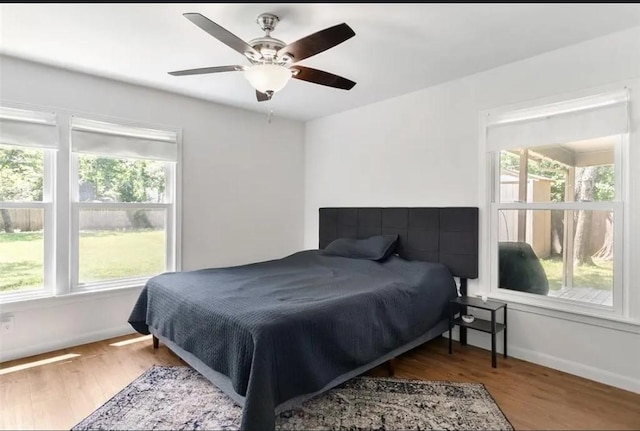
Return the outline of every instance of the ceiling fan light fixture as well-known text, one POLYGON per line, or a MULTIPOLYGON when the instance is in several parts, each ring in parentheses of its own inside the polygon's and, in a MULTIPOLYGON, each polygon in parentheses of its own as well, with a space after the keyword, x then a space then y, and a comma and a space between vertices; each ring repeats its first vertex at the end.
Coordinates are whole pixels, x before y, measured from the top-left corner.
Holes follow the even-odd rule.
POLYGON ((245 76, 254 89, 265 94, 269 91, 275 93, 283 89, 292 76, 291 70, 286 67, 274 64, 260 64, 258 65, 253 65, 244 71, 245 76))

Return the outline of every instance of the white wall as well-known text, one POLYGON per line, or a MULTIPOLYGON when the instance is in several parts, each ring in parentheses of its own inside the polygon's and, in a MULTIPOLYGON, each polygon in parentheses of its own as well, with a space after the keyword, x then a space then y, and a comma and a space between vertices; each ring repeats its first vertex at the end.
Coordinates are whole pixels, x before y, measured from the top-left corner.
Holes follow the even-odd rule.
MULTIPOLYGON (((156 124, 183 127, 182 234, 183 270, 233 265, 281 257, 301 249, 303 242, 304 125, 300 123, 274 117, 270 125, 265 115, 228 107, 170 93, 96 77, 8 57, 0 57, 0 99, 8 101, 37 105, 156 124)), ((135 289, 113 293, 44 301, 37 304, 2 305, 2 312, 12 311, 15 315, 15 332, 0 337, 0 361, 107 337, 130 331, 126 320, 139 291, 135 289)), ((248 91, 244 86, 237 91, 248 91)))
MULTIPOLYGON (((330 206, 480 206, 483 223, 485 205, 480 174, 479 111, 604 85, 640 76, 640 26, 457 80, 307 123, 305 135, 305 247, 316 248, 318 240, 318 207, 330 206)), ((561 312, 552 317, 530 307, 513 305, 509 322, 509 348, 514 356, 640 392, 640 326, 600 322, 603 326, 581 323, 572 315, 569 321, 561 312)), ((639 229, 632 227, 640 225, 640 174, 632 176, 631 232, 627 232, 631 263, 640 261, 639 229)), ((479 280, 470 284, 472 293, 483 290, 488 278, 488 268, 482 265, 479 280)), ((470 342, 488 348, 488 339, 470 330, 470 342)), ((630 288, 637 290, 640 272, 631 265, 630 288)), ((640 152, 636 146, 631 153, 631 166, 640 166, 640 152)), ((636 128, 632 135, 632 143, 640 144, 636 128)), ((640 97, 635 93, 632 104, 640 107, 640 97)), ((486 246, 481 240, 480 249, 483 254, 486 246)))

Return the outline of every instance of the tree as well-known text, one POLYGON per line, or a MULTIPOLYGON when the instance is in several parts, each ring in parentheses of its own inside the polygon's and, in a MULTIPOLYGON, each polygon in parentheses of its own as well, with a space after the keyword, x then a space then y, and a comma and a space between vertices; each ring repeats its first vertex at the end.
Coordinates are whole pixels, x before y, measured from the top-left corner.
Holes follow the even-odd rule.
MULTIPOLYGON (((38 150, 25 149, 17 147, 4 146, 0 146, 0 201, 41 201, 43 196, 43 152, 38 150)), ((14 232, 13 225, 8 209, 0 209, 0 215, 4 231, 9 234, 14 232)))
POLYGON ((92 156, 81 156, 79 160, 79 184, 87 183, 91 184, 95 192, 94 200, 105 202, 125 202, 129 203, 154 202, 161 202, 163 198, 165 189, 165 178, 164 163, 153 161, 109 158, 92 156))
MULTIPOLYGON (((164 196, 166 179, 165 174, 165 166, 163 162, 143 160, 120 159, 91 156, 82 156, 79 160, 79 178, 80 184, 91 184, 95 195, 92 200, 107 202, 124 202, 128 203, 161 202, 164 196)), ((127 215, 133 227, 139 229, 147 229, 153 227, 147 217, 145 209, 127 210, 127 215)))
MULTIPOLYGON (((597 201, 610 201, 615 199, 614 169, 612 165, 596 166, 596 175, 594 183, 594 199, 597 201)), ((613 260, 613 213, 609 212, 606 217, 605 222, 605 236, 602 246, 594 253, 592 257, 596 257, 605 260, 613 260)))
POLYGON ((602 247, 594 253, 593 257, 599 258, 603 260, 609 260, 609 261, 613 259, 613 215, 611 212, 607 214, 605 221, 605 236, 602 247))
POLYGON ((1 209, 0 210, 0 215, 2 219, 3 224, 3 228, 6 233, 14 233, 13 223, 9 212, 7 208, 3 208, 1 209))
POLYGON ((614 200, 615 194, 614 173, 614 169, 613 165, 601 165, 599 166, 595 166, 595 172, 593 196, 595 201, 610 201, 614 200))
MULTIPOLYGON (((591 226, 592 216, 592 211, 586 210, 580 210, 578 213, 578 218, 575 231, 574 246, 574 266, 585 265, 594 265, 593 261, 589 253, 590 245, 590 236, 586 228, 591 226)), ((578 200, 582 202, 588 202, 593 201, 594 193, 594 186, 596 175, 596 166, 588 166, 590 167, 578 168, 576 177, 580 178, 576 185, 578 192, 578 200)))

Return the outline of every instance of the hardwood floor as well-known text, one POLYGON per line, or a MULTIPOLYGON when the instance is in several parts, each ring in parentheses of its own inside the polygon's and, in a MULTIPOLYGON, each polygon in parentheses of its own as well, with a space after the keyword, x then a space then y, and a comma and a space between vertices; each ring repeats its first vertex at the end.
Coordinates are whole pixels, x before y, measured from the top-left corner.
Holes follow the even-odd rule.
MULTIPOLYGON (((516 429, 640 429, 640 395, 611 387, 537 365, 511 358, 505 360, 499 357, 497 370, 490 367, 490 352, 469 346, 463 347, 456 343, 454 355, 448 355, 446 339, 438 338, 398 358, 395 363, 395 376, 401 378, 478 382, 483 383, 516 429)), ((0 364, 0 428, 5 429, 69 429, 133 380, 152 365, 183 365, 182 361, 162 345, 154 352, 150 336, 129 335, 112 339, 0 364)), ((381 366, 371 372, 372 375, 387 375, 385 366, 381 366)))

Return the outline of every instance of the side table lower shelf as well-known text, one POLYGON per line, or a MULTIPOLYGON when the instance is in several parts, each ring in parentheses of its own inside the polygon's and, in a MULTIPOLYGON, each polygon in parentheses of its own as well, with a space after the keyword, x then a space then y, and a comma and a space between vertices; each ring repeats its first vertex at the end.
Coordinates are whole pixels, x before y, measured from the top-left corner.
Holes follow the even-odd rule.
MULTIPOLYGON (((492 321, 476 318, 475 318, 473 322, 469 323, 463 321, 460 316, 453 320, 454 325, 459 325, 459 326, 468 328, 488 333, 493 333, 492 325, 492 321)), ((500 323, 496 323, 496 328, 495 333, 499 332, 505 329, 505 325, 500 323)))

